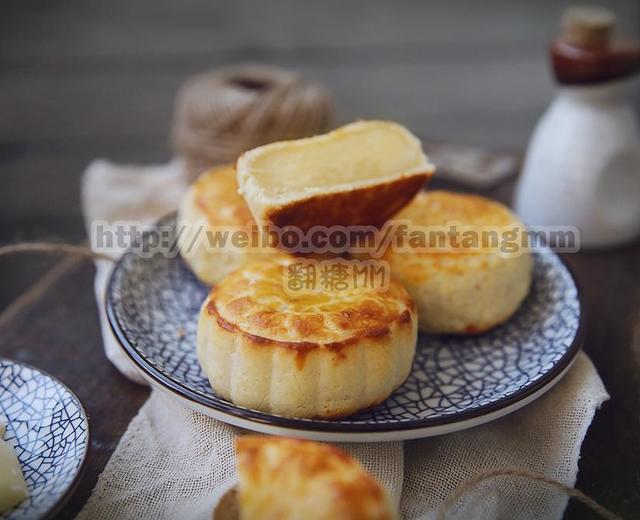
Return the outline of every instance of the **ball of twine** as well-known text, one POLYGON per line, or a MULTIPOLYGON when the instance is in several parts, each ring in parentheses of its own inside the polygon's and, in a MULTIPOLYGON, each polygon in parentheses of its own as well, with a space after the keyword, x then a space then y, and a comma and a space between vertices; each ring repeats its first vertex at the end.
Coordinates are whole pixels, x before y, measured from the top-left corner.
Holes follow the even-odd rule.
POLYGON ((220 69, 214 72, 196 76, 186 82, 179 91, 176 102, 172 138, 175 152, 185 160, 189 172, 193 177, 211 166, 233 162, 243 151, 274 141, 306 137, 327 131, 333 125, 334 115, 332 99, 327 90, 318 84, 305 81, 299 74, 278 67, 259 65, 244 65, 220 69))

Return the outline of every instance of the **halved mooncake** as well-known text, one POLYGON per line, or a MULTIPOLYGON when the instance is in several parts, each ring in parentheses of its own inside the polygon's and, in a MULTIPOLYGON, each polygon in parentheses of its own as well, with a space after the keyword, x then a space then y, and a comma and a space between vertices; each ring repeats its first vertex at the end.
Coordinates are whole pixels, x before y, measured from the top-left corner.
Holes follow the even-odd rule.
POLYGON ((339 418, 378 404, 403 383, 410 371, 416 346, 417 320, 413 302, 402 285, 393 279, 386 288, 350 288, 340 291, 320 289, 311 293, 293 293, 284 285, 283 274, 296 259, 284 255, 251 262, 230 274, 215 287, 201 308, 197 336, 198 358, 216 393, 238 405, 283 416, 303 418, 339 418))
POLYGON ((395 123, 380 121, 362 121, 347 125, 326 134, 304 139, 274 143, 259 147, 242 154, 236 163, 239 188, 256 220, 269 221, 278 227, 295 226, 305 232, 316 225, 330 226, 367 225, 380 226, 410 200, 435 170, 423 152, 420 141, 404 127, 395 123))

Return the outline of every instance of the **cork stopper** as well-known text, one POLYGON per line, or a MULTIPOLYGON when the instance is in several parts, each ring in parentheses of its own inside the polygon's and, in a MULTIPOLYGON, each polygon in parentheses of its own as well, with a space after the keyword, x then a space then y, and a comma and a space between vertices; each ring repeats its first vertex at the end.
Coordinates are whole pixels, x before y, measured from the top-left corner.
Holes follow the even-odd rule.
POLYGON ((565 10, 562 19, 562 34, 561 39, 566 43, 573 46, 587 49, 604 48, 608 46, 616 21, 615 14, 609 10, 598 6, 575 6, 565 10))

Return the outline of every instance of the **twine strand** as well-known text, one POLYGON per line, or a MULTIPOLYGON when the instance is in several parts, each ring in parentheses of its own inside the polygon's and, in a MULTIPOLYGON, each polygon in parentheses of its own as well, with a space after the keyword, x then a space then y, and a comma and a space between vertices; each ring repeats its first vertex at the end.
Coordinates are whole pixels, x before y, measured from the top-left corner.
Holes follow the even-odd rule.
POLYGON ((94 251, 87 246, 75 245, 63 243, 37 242, 24 242, 22 243, 12 244, 0 246, 0 257, 12 254, 21 253, 37 253, 60 254, 87 259, 100 260, 106 260, 114 263, 116 259, 104 253, 94 251))
POLYGON ((524 478, 542 483, 555 488, 568 496, 581 502, 590 508, 606 520, 622 520, 622 518, 604 507, 584 493, 577 489, 545 476, 524 470, 516 469, 504 468, 485 471, 464 482, 455 489, 441 504, 438 509, 437 516, 437 520, 445 520, 446 515, 458 501, 475 487, 482 482, 500 476, 511 476, 524 478))

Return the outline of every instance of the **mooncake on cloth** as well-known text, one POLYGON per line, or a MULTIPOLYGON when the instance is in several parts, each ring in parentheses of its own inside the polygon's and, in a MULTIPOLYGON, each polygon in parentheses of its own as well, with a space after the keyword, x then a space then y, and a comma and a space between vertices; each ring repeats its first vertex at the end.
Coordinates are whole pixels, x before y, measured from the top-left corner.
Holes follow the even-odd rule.
POLYGON ((361 520, 396 520, 398 516, 385 490, 356 461, 336 447, 309 441, 273 437, 245 436, 236 440, 236 463, 239 480, 238 488, 239 520, 361 520))

